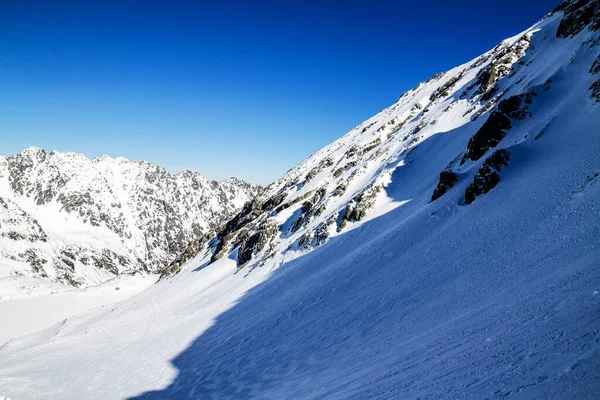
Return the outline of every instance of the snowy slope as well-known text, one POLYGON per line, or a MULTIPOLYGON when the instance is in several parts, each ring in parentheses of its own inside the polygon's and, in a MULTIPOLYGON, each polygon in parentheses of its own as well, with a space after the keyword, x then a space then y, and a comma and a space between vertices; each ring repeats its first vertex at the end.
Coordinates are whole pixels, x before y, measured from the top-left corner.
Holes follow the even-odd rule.
POLYGON ((118 305, 69 320, 46 331, 11 341, 0 349, 0 393, 19 398, 260 399, 523 398, 595 398, 600 391, 600 97, 599 1, 566 2, 556 11, 525 32, 507 40, 479 58, 435 77, 403 95, 397 102, 291 170, 218 230, 217 237, 198 240, 186 254, 192 258, 149 289, 118 305))
POLYGON ((194 239, 204 234, 258 193, 259 188, 234 178, 219 182, 210 182, 197 173, 186 171, 172 176, 161 167, 119 158, 115 159, 105 156, 89 160, 80 154, 55 152, 48 153, 38 148, 30 148, 12 157, 0 157, 0 267, 0 277, 18 274, 47 278, 75 285, 99 283, 124 272, 139 271, 155 273, 168 264, 194 239))

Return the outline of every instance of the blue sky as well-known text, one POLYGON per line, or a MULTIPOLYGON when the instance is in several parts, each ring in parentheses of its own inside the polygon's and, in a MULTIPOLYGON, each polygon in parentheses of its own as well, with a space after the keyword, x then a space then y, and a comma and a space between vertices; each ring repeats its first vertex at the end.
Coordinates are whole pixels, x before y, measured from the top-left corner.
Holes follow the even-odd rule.
POLYGON ((432 75, 465 62, 492 48, 501 40, 527 28, 557 5, 560 0, 516 1, 421 0, 417 2, 385 1, 187 1, 66 1, 0 0, 0 150, 0 154, 11 155, 33 145, 49 150, 74 151, 93 157, 103 154, 144 160, 164 166, 173 173, 188 168, 214 180, 236 175, 251 182, 265 184, 377 112, 393 103, 399 95, 432 75))

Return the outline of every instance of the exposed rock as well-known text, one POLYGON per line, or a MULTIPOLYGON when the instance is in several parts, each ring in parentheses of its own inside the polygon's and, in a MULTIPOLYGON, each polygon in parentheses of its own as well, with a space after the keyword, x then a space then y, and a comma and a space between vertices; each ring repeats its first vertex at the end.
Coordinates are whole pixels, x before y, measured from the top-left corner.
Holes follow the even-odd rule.
POLYGON ((335 178, 339 177, 342 173, 351 168, 355 166, 356 166, 356 162, 352 161, 353 162, 349 162, 342 167, 339 168, 334 171, 333 175, 335 178))
POLYGON ((600 0, 567 0, 560 4, 555 11, 561 11, 565 14, 557 29, 556 37, 561 38, 566 38, 574 36, 583 31, 586 27, 594 31, 600 29, 600 0))
POLYGON ((304 200, 309 197, 313 194, 315 190, 314 189, 310 191, 301 196, 297 197, 294 199, 288 202, 284 203, 275 209, 274 214, 277 214, 282 211, 289 208, 294 205, 304 200))
POLYGON ((594 75, 600 73, 600 54, 595 60, 592 65, 589 72, 594 75))
POLYGON ((120 272, 117 266, 117 262, 114 261, 118 259, 117 254, 105 248, 102 253, 102 257, 100 258, 93 257, 95 267, 99 269, 104 269, 110 272, 111 274, 116 275, 120 272))
POLYGON ((196 239, 189 243, 189 244, 185 251, 176 259, 167 266, 161 270, 159 281, 170 277, 175 275, 181 271, 181 266, 200 253, 204 248, 207 242, 214 236, 214 232, 210 231, 212 232, 208 232, 200 238, 196 239))
POLYGON ((411 134, 411 135, 415 135, 421 131, 424 128, 428 125, 428 122, 424 120, 423 120, 415 127, 411 134))
POLYGON ((316 228, 314 237, 315 241, 315 246, 319 246, 323 244, 329 237, 330 236, 329 229, 330 226, 335 224, 335 218, 332 218, 326 222, 327 223, 323 222, 316 228))
POLYGON ((7 237, 12 240, 17 241, 26 241, 31 243, 40 242, 47 242, 48 238, 46 233, 39 224, 37 220, 34 219, 17 205, 13 201, 0 197, 0 237, 7 237))
POLYGON ((340 196, 344 194, 348 186, 348 184, 346 183, 340 183, 335 189, 332 195, 335 197, 340 196))
POLYGON ((592 93, 591 94, 591 98, 596 102, 600 103, 600 79, 599 79, 590 86, 589 89, 592 93))
POLYGON ((32 249, 28 249, 23 253, 18 256, 23 259, 31 265, 33 274, 40 277, 45 278, 49 277, 43 267, 49 261, 41 257, 32 249))
POLYGON ((313 238, 310 231, 306 231, 303 235, 302 234, 298 240, 298 248, 311 249, 312 245, 313 238))
POLYGON ((484 93, 496 82, 498 74, 497 73, 497 69, 495 65, 491 65, 485 69, 480 72, 477 77, 476 84, 480 85, 479 93, 484 93))
POLYGON ((465 204, 471 204, 477 197, 487 193, 495 187, 500 181, 500 177, 499 172, 501 171, 502 167, 507 165, 510 157, 510 152, 504 149, 495 152, 489 157, 485 161, 478 171, 474 178, 474 181, 466 188, 465 195, 465 204))
POLYGON ((274 223, 266 222, 251 236, 240 244, 238 251, 238 258, 237 260, 239 265, 243 265, 249 261, 257 253, 261 252, 266 246, 275 236, 278 231, 277 227, 274 223))
POLYGON ((314 195, 310 200, 305 201, 302 205, 301 210, 301 214, 291 227, 292 232, 295 232, 301 227, 311 220, 311 218, 321 215, 324 211, 326 207, 326 203, 325 201, 327 192, 325 188, 319 188, 314 195))
POLYGON ((448 80, 445 84, 441 86, 433 92, 430 96, 429 101, 433 102, 441 98, 448 96, 449 92, 454 86, 463 76, 465 72, 462 72, 456 76, 455 76, 448 80))
POLYGON ((275 195, 265 201, 265 202, 262 206, 262 211, 271 210, 277 207, 281 204, 282 204, 286 197, 287 197, 287 193, 281 193, 276 195, 275 195))
POLYGON ((531 103, 534 95, 534 91, 530 91, 525 94, 514 96, 500 102, 496 110, 490 115, 488 119, 469 141, 463 161, 466 159, 477 160, 483 156, 489 149, 497 146, 506 134, 506 130, 511 129, 512 125, 510 120, 522 120, 530 116, 527 105, 531 103))
POLYGON ((392 137, 398 132, 399 132, 404 125, 410 120, 411 116, 410 116, 398 124, 394 126, 391 130, 387 135, 387 137, 388 139, 392 137))
POLYGON ((377 185, 367 189, 355 197, 348 203, 339 220, 338 227, 338 231, 341 231, 347 224, 347 222, 358 221, 362 220, 367 215, 367 211, 373 207, 377 198, 377 196, 382 189, 382 185, 377 185))
POLYGON ((318 166, 309 171, 305 178, 305 180, 304 184, 308 183, 310 181, 315 177, 324 169, 333 165, 333 161, 331 159, 327 158, 328 159, 323 160, 318 166))
POLYGON ((431 201, 435 201, 446 193, 448 189, 452 188, 458 180, 458 175, 451 171, 446 170, 441 172, 437 186, 434 191, 431 201))
POLYGON ((369 143, 361 149, 360 155, 361 154, 362 155, 367 153, 374 149, 381 144, 381 138, 378 138, 373 141, 369 143))
POLYGON ((527 49, 531 48, 530 43, 530 39, 528 35, 524 35, 513 45, 502 45, 498 47, 493 59, 488 66, 479 72, 473 84, 467 88, 467 92, 476 86, 480 87, 472 94, 471 99, 477 95, 482 95, 481 100, 486 101, 491 100, 499 90, 497 83, 499 80, 509 75, 514 70, 513 65, 516 60, 520 60, 525 56, 527 49))

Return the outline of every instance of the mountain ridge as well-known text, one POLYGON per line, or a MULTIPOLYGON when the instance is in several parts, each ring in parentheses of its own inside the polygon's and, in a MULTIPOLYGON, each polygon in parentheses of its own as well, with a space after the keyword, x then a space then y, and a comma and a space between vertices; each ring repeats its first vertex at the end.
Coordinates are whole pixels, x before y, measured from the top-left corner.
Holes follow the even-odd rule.
POLYGON ((124 272, 156 273, 167 264, 191 241, 208 230, 260 191, 260 186, 252 185, 234 177, 218 182, 208 180, 198 173, 186 170, 172 175, 162 167, 143 161, 134 161, 119 157, 114 158, 104 155, 90 159, 78 153, 53 151, 49 153, 38 147, 29 147, 16 155, 0 157, 0 196, 5 210, 12 209, 0 229, 5 240, 1 247, 3 258, 10 260, 15 267, 12 272, 49 278, 73 285, 95 284, 124 272), (27 236, 27 232, 39 228, 44 235, 38 237, 27 236), (22 219, 22 226, 9 215, 17 210, 22 219), (19 263, 29 264, 29 268, 17 267, 19 263), (9 221, 12 231, 4 232, 9 221), (15 246, 20 239, 28 239, 15 246))
MULTIPOLYGON (((192 243, 181 257, 162 273, 164 279, 180 270, 179 261, 189 259, 200 251, 211 252, 211 263, 239 249, 237 258, 240 268, 253 259, 258 265, 276 253, 290 248, 311 250, 343 231, 347 225, 364 219, 383 193, 383 189, 399 164, 408 161, 421 142, 441 131, 440 123, 449 129, 473 130, 461 151, 436 173, 439 180, 429 196, 434 201, 441 197, 459 181, 472 180, 461 203, 469 204, 499 185, 502 169, 510 163, 510 146, 501 146, 515 126, 530 123, 532 102, 539 103, 538 96, 546 96, 564 63, 575 64, 574 57, 586 51, 593 52, 600 40, 592 34, 598 30, 598 1, 566 1, 532 27, 502 42, 486 53, 448 71, 439 73, 400 96, 396 103, 360 124, 344 136, 319 150, 268 186, 260 196, 244 206, 240 213, 227 223, 192 243), (564 53, 537 55, 536 44, 550 41, 561 47, 568 46, 570 37, 583 33, 588 25, 590 39, 582 43, 569 60, 560 58, 564 53), (535 60, 541 60, 544 71, 533 76, 527 67, 535 60), (267 247, 277 246, 277 250, 265 251, 267 247), (536 33, 544 29, 543 39, 536 33), (530 42, 535 34, 536 45, 530 42), (457 116, 454 108, 461 108, 457 116), (287 212, 293 209, 297 216, 287 212), (557 18, 560 12, 565 17, 557 18), (293 236, 296 240, 285 240, 293 236)), ((596 59, 586 75, 590 81, 599 70, 600 60, 596 59)), ((586 83, 585 88, 591 99, 595 99, 594 84, 586 83)), ((546 127, 540 126, 532 134, 539 138, 546 127)), ((524 143, 528 136, 512 139, 524 143)))

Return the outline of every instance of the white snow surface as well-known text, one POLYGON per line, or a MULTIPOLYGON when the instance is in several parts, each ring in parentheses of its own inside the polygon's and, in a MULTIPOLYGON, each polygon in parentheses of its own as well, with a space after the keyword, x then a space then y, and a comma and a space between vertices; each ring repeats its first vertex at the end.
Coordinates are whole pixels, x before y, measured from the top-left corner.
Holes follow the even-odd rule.
POLYGON ((121 301, 138 293, 155 283, 156 277, 149 275, 135 274, 131 276, 119 276, 96 286, 91 286, 84 288, 75 288, 43 279, 19 276, 13 276, 0 279, 0 292, 3 296, 0 300, 0 346, 12 339, 45 329, 72 316, 121 301))
POLYGON ((280 212, 266 212, 258 218, 278 223, 279 234, 243 267, 236 262, 239 249, 233 244, 219 260, 210 264, 211 251, 204 251, 184 265, 180 273, 119 304, 69 319, 42 332, 9 341, 0 350, 0 394, 19 399, 436 399, 441 398, 594 399, 600 392, 600 105, 590 97, 589 86, 599 78, 588 71, 600 52, 597 33, 585 30, 572 38, 557 40, 555 33, 563 13, 555 13, 481 57, 411 90, 393 105, 318 152, 267 188, 264 199, 284 192, 287 202, 311 190, 324 188, 327 205, 293 233, 290 228, 301 213, 302 201, 280 212), (506 136, 480 160, 459 163, 468 142, 495 107, 475 120, 471 118, 489 103, 469 89, 480 72, 505 48, 518 49, 509 53, 511 70, 497 82, 502 99, 534 89, 536 96, 528 107, 531 116, 513 123, 506 136), (466 206, 464 192, 487 157, 497 149, 509 149, 511 158, 495 188, 466 206), (341 213, 357 194, 382 184, 383 188, 363 219, 336 230, 341 213), (458 182, 436 201, 430 201, 440 173, 448 167, 458 174, 458 182), (298 239, 325 222, 331 236, 320 246, 299 247, 298 239), (378 137, 382 141, 356 159, 340 176, 333 173, 348 162, 347 150, 372 143, 378 137), (431 93, 463 72, 462 77, 439 98, 431 102, 431 93), (331 194, 342 183, 349 185, 341 196, 331 194), (393 134, 392 128, 410 116, 405 125, 393 134), (313 179, 306 182, 306 175, 320 165, 313 179))

